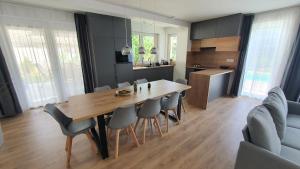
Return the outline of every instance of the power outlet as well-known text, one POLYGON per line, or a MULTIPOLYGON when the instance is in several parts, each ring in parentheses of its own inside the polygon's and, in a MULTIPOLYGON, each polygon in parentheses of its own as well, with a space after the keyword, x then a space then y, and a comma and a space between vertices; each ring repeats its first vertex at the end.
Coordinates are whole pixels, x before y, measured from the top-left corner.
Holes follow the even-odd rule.
POLYGON ((226 62, 231 63, 235 62, 234 61, 234 59, 226 59, 226 62))

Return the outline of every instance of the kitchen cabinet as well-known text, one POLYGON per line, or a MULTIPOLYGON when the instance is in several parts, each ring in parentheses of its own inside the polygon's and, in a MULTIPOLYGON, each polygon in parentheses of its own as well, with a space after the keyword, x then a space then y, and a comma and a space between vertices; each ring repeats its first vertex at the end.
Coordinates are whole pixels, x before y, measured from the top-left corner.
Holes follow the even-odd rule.
POLYGON ((121 83, 126 81, 131 82, 134 80, 133 77, 133 67, 132 63, 118 63, 120 64, 116 64, 116 72, 117 76, 116 74, 117 83, 121 83))
POLYGON ((133 71, 134 73, 134 80, 145 78, 149 81, 152 81, 164 79, 166 80, 173 81, 173 74, 174 66, 162 66, 160 67, 155 67, 142 69, 138 69, 133 71))
POLYGON ((192 40, 205 39, 222 37, 233 36, 239 36, 240 34, 241 27, 243 18, 243 14, 234 14, 236 15, 231 15, 219 18, 208 20, 197 22, 195 22, 191 24, 191 28, 190 39, 192 40))
POLYGON ((212 49, 212 50, 224 52, 225 51, 239 51, 240 37, 238 36, 234 36, 230 37, 214 38, 209 39, 195 40, 192 41, 192 45, 191 50, 193 52, 198 52, 202 50, 208 49, 212 49))

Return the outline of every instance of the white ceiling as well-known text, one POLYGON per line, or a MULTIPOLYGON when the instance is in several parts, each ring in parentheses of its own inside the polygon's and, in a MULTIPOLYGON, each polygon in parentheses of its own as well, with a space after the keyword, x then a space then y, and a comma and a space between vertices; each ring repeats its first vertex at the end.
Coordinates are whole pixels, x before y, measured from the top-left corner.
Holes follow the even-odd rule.
POLYGON ((276 9, 287 7, 291 6, 300 5, 300 0, 97 0, 119 5, 135 8, 141 9, 163 15, 187 21, 197 21, 222 16, 238 13, 256 13, 276 9))
POLYGON ((132 18, 141 17, 152 20, 155 20, 171 24, 185 26, 189 25, 188 22, 198 21, 223 16, 238 13, 256 13, 276 9, 292 6, 300 5, 300 0, 0 0, 0 1, 15 2, 59 9, 75 11, 83 11, 99 13, 117 16, 124 16, 124 14, 132 18))

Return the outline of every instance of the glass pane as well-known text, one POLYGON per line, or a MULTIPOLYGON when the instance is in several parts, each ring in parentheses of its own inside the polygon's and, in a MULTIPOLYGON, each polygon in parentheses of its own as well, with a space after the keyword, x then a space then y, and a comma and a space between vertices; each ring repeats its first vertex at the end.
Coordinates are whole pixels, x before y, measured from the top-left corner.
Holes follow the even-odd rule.
POLYGON ((138 49, 140 45, 139 42, 139 35, 137 34, 132 34, 132 47, 134 60, 134 64, 137 64, 139 62, 139 58, 138 49))
POLYGON ((169 58, 173 60, 176 60, 176 55, 177 41, 177 36, 170 36, 169 41, 169 46, 170 44, 169 49, 169 58))
POLYGON ((153 61, 153 57, 154 58, 152 54, 151 53, 151 48, 155 47, 154 46, 154 36, 150 35, 144 35, 143 38, 143 43, 145 50, 144 61, 147 62, 151 60, 152 61, 153 61))
POLYGON ((82 72, 81 63, 76 33, 73 31, 55 31, 54 34, 56 46, 57 48, 58 58, 60 65, 62 76, 63 85, 66 90, 65 91, 65 96, 69 96, 76 95, 84 93, 84 88, 82 72))
POLYGON ((49 54, 46 45, 45 35, 43 29, 30 28, 20 27, 7 27, 9 37, 11 41, 16 63, 18 67, 18 70, 22 80, 23 86, 25 90, 29 106, 32 107, 43 105, 50 102, 54 102, 58 101, 58 94, 57 94, 52 70, 51 69, 49 58, 49 54))

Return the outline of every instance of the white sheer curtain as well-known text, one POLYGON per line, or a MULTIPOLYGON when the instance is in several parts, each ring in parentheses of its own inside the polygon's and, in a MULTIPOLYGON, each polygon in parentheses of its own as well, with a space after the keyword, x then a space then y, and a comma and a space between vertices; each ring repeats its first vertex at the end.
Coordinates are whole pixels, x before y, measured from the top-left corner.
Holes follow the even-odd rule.
POLYGON ((263 98, 266 96, 269 89, 280 84, 288 59, 291 48, 296 35, 300 20, 300 7, 293 7, 279 10, 256 14, 253 23, 251 31, 247 53, 247 58, 245 66, 245 71, 242 90, 242 95, 258 98, 263 98))
POLYGON ((9 3, 0 3, 0 44, 4 54, 18 96, 23 110, 34 107, 42 106, 48 103, 60 102, 65 100, 70 96, 84 93, 84 88, 76 32, 74 19, 72 13, 28 6, 9 3))

